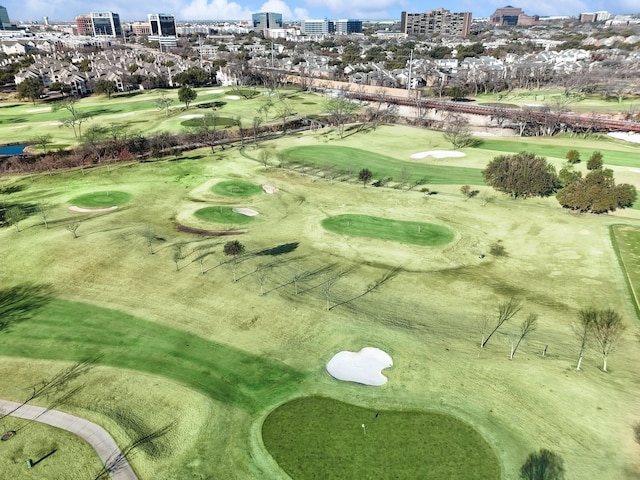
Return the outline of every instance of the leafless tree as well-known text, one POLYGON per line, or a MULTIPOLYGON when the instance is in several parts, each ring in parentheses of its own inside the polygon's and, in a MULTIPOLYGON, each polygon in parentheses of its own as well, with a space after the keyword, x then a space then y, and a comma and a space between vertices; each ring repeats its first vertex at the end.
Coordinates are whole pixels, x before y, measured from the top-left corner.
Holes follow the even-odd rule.
POLYGON ((66 229, 72 234, 74 239, 79 237, 78 236, 77 231, 80 226, 80 222, 74 222, 67 224, 66 229))
POLYGON ((326 309, 328 312, 331 308, 332 288, 338 278, 338 276, 334 274, 329 274, 325 279, 325 281, 322 286, 323 294, 325 296, 326 304, 326 309))
POLYGON ((592 323, 591 327, 595 343, 603 359, 603 371, 607 372, 607 361, 608 357, 614 350, 626 327, 622 322, 622 318, 620 314, 611 309, 598 311, 597 319, 592 323))
POLYGON ((46 228, 48 229, 48 222, 50 206, 47 202, 41 202, 37 204, 36 209, 40 215, 46 228))
POLYGON ((584 354, 588 346, 592 326, 598 318, 598 311, 591 307, 589 308, 580 309, 578 316, 578 320, 572 324, 572 329, 579 342, 579 354, 576 367, 576 371, 580 369, 584 354))
POLYGON ((260 288, 260 296, 264 296, 264 287, 266 279, 268 272, 269 266, 264 264, 260 264, 256 269, 256 278, 259 284, 260 288))
POLYGON ((141 234, 145 240, 146 240, 149 251, 150 254, 154 254, 153 244, 157 241, 157 234, 152 228, 148 227, 141 232, 141 234))
POLYGON ((516 297, 511 297, 510 299, 498 305, 498 316, 492 329, 481 344, 481 348, 484 348, 493 335, 502 325, 508 321, 520 311, 522 307, 522 301, 516 297))
POLYGON ((511 344, 510 360, 512 360, 516 352, 519 345, 529 333, 535 330, 537 326, 537 321, 538 315, 534 313, 530 313, 525 320, 521 323, 516 342, 511 344))

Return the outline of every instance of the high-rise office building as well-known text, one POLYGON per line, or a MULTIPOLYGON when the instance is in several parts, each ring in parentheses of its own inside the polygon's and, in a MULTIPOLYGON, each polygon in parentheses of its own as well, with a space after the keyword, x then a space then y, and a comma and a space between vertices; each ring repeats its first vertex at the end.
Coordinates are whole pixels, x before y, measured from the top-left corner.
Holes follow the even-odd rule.
POLYGON ((158 13, 159 14, 148 14, 148 21, 150 28, 150 35, 155 36, 167 36, 176 37, 176 27, 174 15, 158 13))
POLYGON ((326 19, 322 20, 316 19, 311 19, 309 20, 303 20, 301 24, 301 33, 307 35, 317 35, 333 33, 332 29, 334 25, 326 19))
POLYGON ((252 14, 252 20, 254 29, 259 30, 269 29, 274 28, 283 28, 282 14, 278 13, 266 12, 260 12, 252 14))
POLYGON ((465 12, 455 13, 445 9, 440 8, 422 13, 413 13, 401 12, 401 30, 404 34, 423 36, 430 36, 437 35, 455 37, 465 37, 469 34, 472 16, 470 12, 465 12))
POLYGON ((4 30, 9 29, 11 28, 11 24, 7 9, 3 6, 0 6, 0 30, 4 30))
POLYGON ((122 36, 122 30, 120 22, 119 14, 112 12, 91 12, 90 15, 92 23, 93 33, 94 36, 103 36, 118 37, 122 36))
POLYGON ((333 30, 335 34, 340 35, 345 35, 357 33, 362 33, 362 20, 346 19, 332 20, 333 26, 333 30))

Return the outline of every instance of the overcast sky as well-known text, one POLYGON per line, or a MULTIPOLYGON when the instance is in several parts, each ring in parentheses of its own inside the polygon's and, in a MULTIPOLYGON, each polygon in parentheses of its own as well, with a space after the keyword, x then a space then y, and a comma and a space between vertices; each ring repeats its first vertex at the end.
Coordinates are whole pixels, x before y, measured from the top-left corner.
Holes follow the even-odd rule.
MULTIPOLYGON (((496 8, 508 5, 508 0, 487 0, 481 3, 474 0, 450 0, 440 3, 406 0, 200 0, 156 0, 152 2, 133 2, 126 0, 0 0, 13 21, 42 21, 43 16, 48 16, 50 21, 63 20, 73 20, 77 15, 94 11, 111 11, 119 13, 121 20, 143 20, 148 13, 166 13, 175 15, 177 20, 219 20, 228 19, 243 20, 250 19, 251 13, 263 11, 282 13, 285 20, 326 18, 333 19, 343 18, 368 19, 399 19, 401 10, 416 13, 442 7, 455 12, 470 11, 474 17, 488 17, 496 8)), ((582 12, 604 10, 614 13, 640 13, 640 0, 538 0, 534 2, 512 3, 513 6, 520 7, 529 15, 577 15, 582 12)))

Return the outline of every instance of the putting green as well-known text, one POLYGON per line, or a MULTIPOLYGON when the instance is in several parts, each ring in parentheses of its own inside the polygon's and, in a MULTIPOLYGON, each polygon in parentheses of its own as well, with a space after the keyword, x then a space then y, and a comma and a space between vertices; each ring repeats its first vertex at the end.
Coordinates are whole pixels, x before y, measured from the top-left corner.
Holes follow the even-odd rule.
POLYGON ((210 206, 212 207, 207 207, 197 210, 194 214, 197 218, 208 222, 230 224, 246 224, 252 222, 254 218, 233 211, 233 207, 221 206, 210 206))
POLYGON ((443 245, 450 242, 454 239, 454 232, 444 226, 421 222, 395 220, 356 214, 345 214, 327 218, 322 221, 322 226, 329 231, 340 234, 354 236, 388 240, 425 246, 434 246, 443 245))
POLYGON ((85 208, 100 208, 123 205, 132 199, 132 195, 128 193, 119 191, 102 191, 98 192, 94 192, 78 196, 68 202, 72 205, 85 208))
POLYGON ((220 195, 232 197, 248 197, 262 192, 262 187, 252 183, 241 181, 224 181, 215 184, 211 189, 212 192, 220 195))
POLYGON ((491 448, 474 428, 452 416, 438 413, 411 411, 380 411, 359 407, 323 397, 306 397, 283 404, 267 416, 262 428, 263 442, 280 467, 296 480, 313 479, 363 479, 367 478, 420 479, 450 479, 481 480, 499 479, 501 475, 498 460, 491 448))

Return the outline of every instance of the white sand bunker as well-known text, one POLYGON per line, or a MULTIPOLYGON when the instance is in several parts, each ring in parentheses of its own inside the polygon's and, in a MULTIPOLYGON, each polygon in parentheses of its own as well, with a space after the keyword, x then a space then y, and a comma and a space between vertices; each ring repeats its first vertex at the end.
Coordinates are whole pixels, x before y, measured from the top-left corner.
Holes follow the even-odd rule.
POLYGON ((42 108, 37 108, 26 110, 26 113, 36 113, 40 112, 51 111, 52 109, 52 107, 40 107, 42 108))
POLYGON ((326 366, 327 372, 333 377, 339 380, 349 381, 372 386, 379 386, 383 385, 387 382, 387 378, 382 374, 382 370, 393 365, 392 358, 385 352, 377 348, 371 347, 364 347, 358 352, 342 351, 333 356, 326 366))
POLYGON ((260 214, 256 211, 248 208, 238 207, 240 208, 233 208, 232 211, 243 215, 252 217, 257 215, 260 214))
POLYGON ((81 213, 89 213, 106 212, 115 210, 119 207, 115 206, 108 207, 102 208, 86 208, 75 206, 70 206, 68 209, 71 211, 81 213))
POLYGON ((437 158, 452 158, 463 157, 467 155, 459 151, 443 150, 433 150, 429 151, 419 152, 411 155, 411 159, 420 159, 428 157, 437 158))
POLYGON ((200 118, 201 118, 205 115, 203 114, 188 114, 187 115, 183 115, 179 118, 185 119, 200 118))
POLYGON ((224 93, 224 90, 222 89, 213 89, 215 90, 210 90, 204 93, 209 94, 215 94, 224 93))
POLYGON ((636 143, 640 143, 640 134, 632 132, 623 132, 617 131, 619 132, 612 132, 608 133, 608 136, 629 142, 636 143))
POLYGON ((234 95, 228 95, 224 98, 231 100, 239 100, 240 98, 240 96, 234 95))
POLYGON ((276 190, 276 188, 274 186, 266 184, 263 184, 262 187, 263 191, 268 194, 273 194, 276 190))

